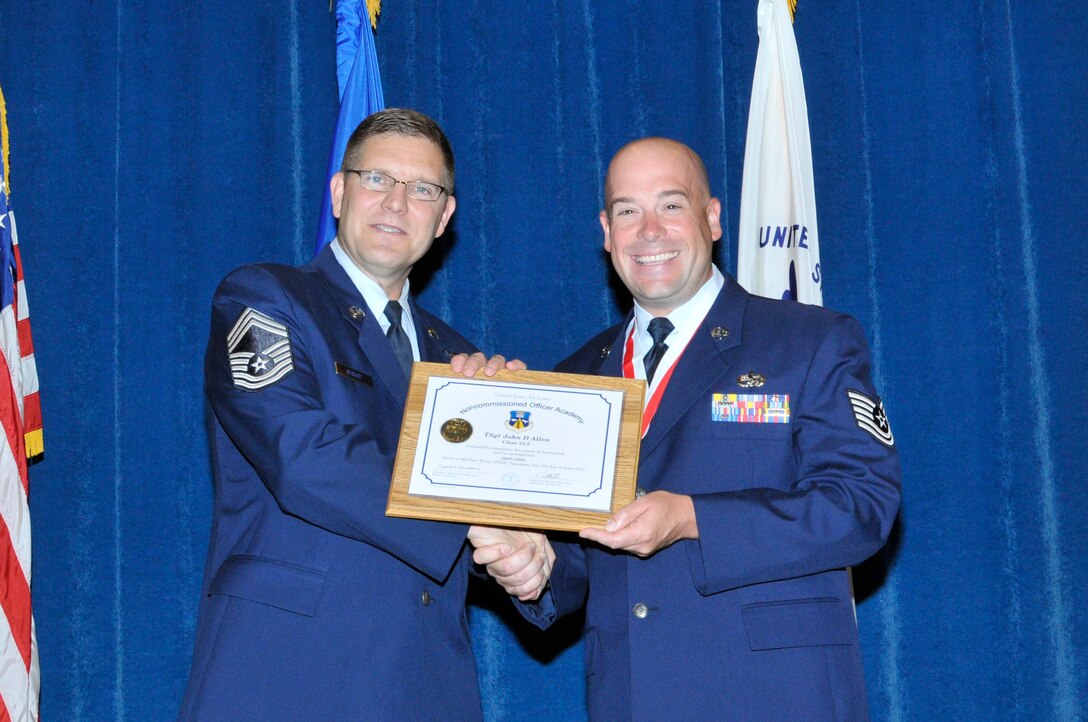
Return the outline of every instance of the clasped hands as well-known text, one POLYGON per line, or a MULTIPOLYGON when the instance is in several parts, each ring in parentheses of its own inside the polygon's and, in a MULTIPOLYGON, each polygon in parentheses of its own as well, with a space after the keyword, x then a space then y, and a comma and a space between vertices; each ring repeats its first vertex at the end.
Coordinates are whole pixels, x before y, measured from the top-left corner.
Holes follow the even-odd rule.
MULTIPOLYGON (((607 547, 645 557, 682 539, 697 539, 699 535, 692 497, 663 491, 656 491, 639 498, 616 512, 603 528, 585 528, 580 533, 580 537, 607 547)), ((489 573, 507 592, 523 601, 538 599, 547 584, 556 557, 546 535, 536 532, 472 526, 467 536, 475 548, 473 559, 478 564, 484 565, 489 573)), ((488 360, 480 352, 470 356, 461 354, 451 359, 451 369, 472 378, 481 369, 486 376, 493 376, 499 369, 524 370, 527 366, 520 360, 505 361, 504 356, 496 355, 488 360)))
MULTIPOLYGON (((474 562, 483 566, 507 593, 523 601, 533 601, 539 598, 547 584, 555 558, 555 554, 544 533, 479 526, 470 526, 468 538, 475 548, 473 554, 474 562)), ((506 361, 500 354, 487 359, 481 352, 470 355, 460 354, 451 358, 451 370, 471 378, 481 370, 487 376, 494 376, 500 369, 523 370, 527 367, 521 360, 506 361)))
POLYGON ((526 602, 537 600, 543 592, 548 582, 555 560, 555 554, 546 536, 540 532, 479 526, 470 526, 468 538, 475 548, 473 555, 474 562, 486 567, 488 574, 493 577, 508 594, 526 602))
MULTIPOLYGON (((682 539, 697 539, 699 535, 691 497, 658 490, 641 497, 616 512, 603 528, 585 528, 580 533, 581 538, 644 558, 682 539)), ((511 595, 523 601, 535 601, 545 589, 555 562, 555 554, 546 536, 537 532, 474 526, 469 529, 468 537, 475 548, 473 559, 476 563, 485 566, 489 574, 511 595)))

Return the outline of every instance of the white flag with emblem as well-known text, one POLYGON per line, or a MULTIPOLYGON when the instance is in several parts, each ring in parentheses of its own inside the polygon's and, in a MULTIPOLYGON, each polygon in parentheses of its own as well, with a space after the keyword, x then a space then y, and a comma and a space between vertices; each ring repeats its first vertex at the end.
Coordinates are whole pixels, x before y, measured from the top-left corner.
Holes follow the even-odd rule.
POLYGON ((798 52, 787 0, 759 0, 757 15, 759 38, 748 124, 739 217, 738 282, 751 293, 767 297, 793 299, 807 304, 822 305, 822 286, 807 109, 798 52))

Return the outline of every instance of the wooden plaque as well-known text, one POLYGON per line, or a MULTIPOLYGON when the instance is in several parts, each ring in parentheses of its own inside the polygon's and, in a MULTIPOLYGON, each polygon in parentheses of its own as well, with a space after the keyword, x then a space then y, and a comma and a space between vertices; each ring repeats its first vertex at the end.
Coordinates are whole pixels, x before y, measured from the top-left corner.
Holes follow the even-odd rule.
POLYGON ((634 499, 637 475, 645 385, 642 380, 550 372, 501 370, 491 378, 479 373, 470 381, 499 382, 516 385, 621 391, 623 395, 610 509, 606 512, 552 506, 415 495, 408 493, 421 437, 426 437, 423 417, 429 380, 436 376, 466 381, 464 375, 453 372, 447 364, 416 363, 413 368, 388 500, 386 514, 392 516, 528 529, 575 531, 594 526, 602 526, 614 512, 634 499))

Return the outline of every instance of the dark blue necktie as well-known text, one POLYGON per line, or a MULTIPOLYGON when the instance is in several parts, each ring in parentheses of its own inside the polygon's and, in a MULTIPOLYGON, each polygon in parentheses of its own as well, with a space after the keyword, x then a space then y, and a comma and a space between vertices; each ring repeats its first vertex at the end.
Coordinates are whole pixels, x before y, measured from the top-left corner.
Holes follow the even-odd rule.
POLYGON ((673 325, 666 317, 655 317, 649 322, 648 331, 653 341, 653 345, 643 358, 647 383, 651 382, 661 359, 665 354, 668 348, 664 341, 674 329, 673 325))
POLYGON ((390 325, 386 333, 388 339, 406 377, 410 379, 412 366, 414 359, 411 345, 408 337, 401 324, 402 308, 398 302, 390 300, 387 305, 384 312, 385 317, 389 320, 390 325))

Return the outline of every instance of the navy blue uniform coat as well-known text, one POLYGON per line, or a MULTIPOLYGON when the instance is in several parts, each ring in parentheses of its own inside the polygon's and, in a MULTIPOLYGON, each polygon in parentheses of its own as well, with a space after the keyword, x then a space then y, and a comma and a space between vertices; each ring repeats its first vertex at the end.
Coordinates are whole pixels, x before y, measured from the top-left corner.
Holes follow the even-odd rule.
MULTIPOLYGON (((270 265, 246 266, 228 275, 215 294, 206 364, 206 395, 215 491, 214 514, 191 673, 180 718, 207 720, 475 720, 483 717, 465 613, 465 595, 471 555, 465 551, 466 526, 387 518, 384 513, 408 384, 386 338, 350 279, 327 247, 313 262, 300 268, 270 265), (252 392, 234 385, 228 358, 227 333, 248 307, 288 327, 294 370, 276 383, 252 392), (353 378, 334 372, 336 362, 359 373, 353 378)), ((422 360, 440 361, 475 348, 437 318, 412 305, 422 360)))
MULTIPOLYGON (((692 495, 700 538, 679 542, 645 559, 592 546, 558 544, 550 598, 523 611, 542 626, 583 604, 588 586, 585 652, 591 720, 867 720, 868 710, 847 566, 863 561, 883 546, 898 510, 901 477, 896 451, 859 427, 846 393, 849 388, 875 399, 863 331, 853 318, 815 307, 754 297, 727 276, 723 290, 679 361, 640 450, 639 488, 692 495), (789 424, 712 422, 713 393, 789 394, 791 417, 789 424), (753 371, 767 379, 761 388, 741 388, 737 379, 753 371)), ((556 370, 620 376, 628 320, 600 335, 563 363, 556 370)))

